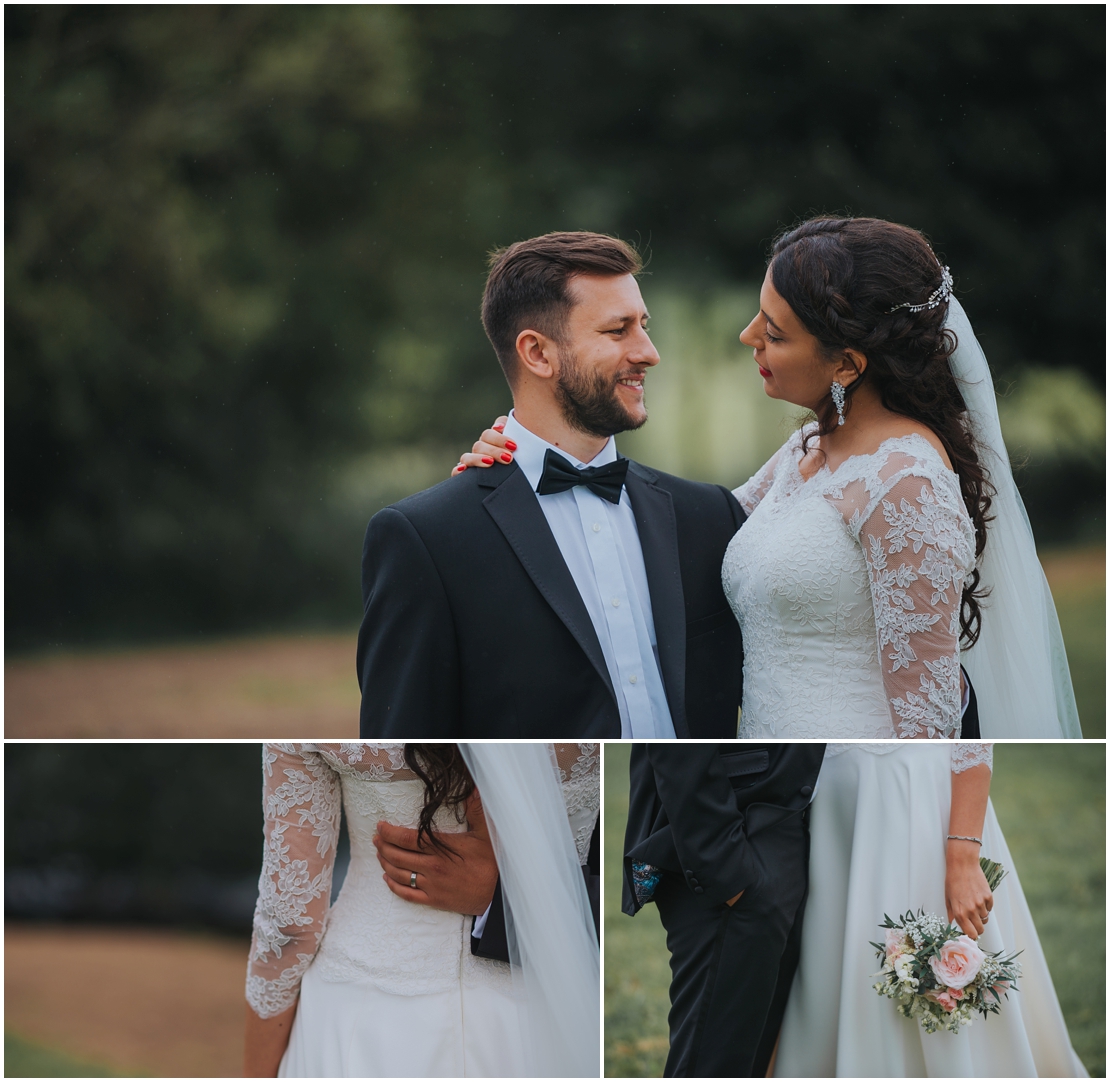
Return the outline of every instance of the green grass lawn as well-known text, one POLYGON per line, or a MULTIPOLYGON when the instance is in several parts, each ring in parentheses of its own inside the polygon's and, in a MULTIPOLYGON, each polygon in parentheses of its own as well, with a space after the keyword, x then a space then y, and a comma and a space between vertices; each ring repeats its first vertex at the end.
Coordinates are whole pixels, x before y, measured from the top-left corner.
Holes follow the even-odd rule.
POLYGON ((114 1074, 101 1066, 78 1060, 59 1052, 48 1049, 27 1041, 11 1033, 5 1033, 5 1053, 4 1074, 6 1078, 19 1077, 108 1077, 114 1074))
POLYGON ((1106 677, 1105 673, 1106 631, 1105 579, 1092 577, 1085 582, 1054 585, 1053 592, 1069 662, 1084 737, 1088 739, 1104 739, 1106 734, 1105 717, 1106 677))
MULTIPOLYGON (((1040 935, 1074 1045, 1092 1077, 1105 1075, 1105 746, 1073 743, 1052 745, 1010 745, 997 747, 992 796, 1040 935)), ((653 905, 646 906, 634 919, 620 914, 621 860, 628 794, 628 745, 608 744, 605 750, 605 1065, 606 1076, 660 1076, 666 1056, 669 971, 664 933, 653 905)))

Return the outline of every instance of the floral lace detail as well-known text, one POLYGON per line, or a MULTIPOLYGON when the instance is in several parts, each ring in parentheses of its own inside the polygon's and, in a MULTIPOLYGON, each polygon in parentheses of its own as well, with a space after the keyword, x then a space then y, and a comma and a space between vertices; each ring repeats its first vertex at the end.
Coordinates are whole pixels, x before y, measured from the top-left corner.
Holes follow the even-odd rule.
POLYGON ((558 744, 554 746, 556 761, 564 798, 580 864, 585 864, 588 858, 589 846, 600 808, 600 745, 596 743, 579 743, 575 744, 558 744))
MULTIPOLYGON (((247 1000, 260 1018, 272 1017, 295 1004, 304 972, 315 963, 324 981, 368 980, 390 994, 415 995, 447 990, 458 984, 510 989, 509 966, 470 955, 470 917, 397 901, 382 881, 372 840, 379 819, 413 828, 423 805, 424 786, 404 763, 404 744, 344 743, 267 744, 263 746, 265 845, 246 987, 247 1000), (351 843, 351 864, 338 899, 329 907, 341 809, 346 813, 351 843)), ((568 744, 553 748, 553 767, 559 776, 580 861, 585 862, 600 803, 600 757, 598 744, 568 744)), ((453 833, 467 829, 448 809, 441 809, 434 827, 453 833)))
POLYGON ((722 571, 726 593, 741 625, 745 648, 744 701, 739 733, 742 738, 956 737, 960 729, 959 612, 963 584, 974 565, 974 532, 961 498, 957 479, 927 440, 915 434, 885 441, 874 454, 849 458, 834 472, 825 467, 807 480, 799 471, 802 433, 796 433, 770 463, 736 493, 750 516, 727 550, 722 571))
POLYGON ((961 773, 976 766, 986 764, 993 772, 993 743, 957 742, 952 745, 951 750, 952 773, 961 773))
POLYGON ((266 836, 255 915, 247 987, 247 999, 259 1017, 268 1018, 285 1010, 295 1002, 301 978, 313 960, 326 929, 327 910, 340 818, 340 797, 336 777, 315 757, 299 755, 291 745, 272 745, 263 747, 264 793, 266 836), (297 959, 293 966, 284 965, 290 954, 297 959), (310 859, 313 850, 318 859, 310 859))
POLYGON ((733 494, 747 515, 752 513, 770 489, 773 483, 776 469, 781 451, 774 456, 751 478, 737 489, 733 490, 733 494))

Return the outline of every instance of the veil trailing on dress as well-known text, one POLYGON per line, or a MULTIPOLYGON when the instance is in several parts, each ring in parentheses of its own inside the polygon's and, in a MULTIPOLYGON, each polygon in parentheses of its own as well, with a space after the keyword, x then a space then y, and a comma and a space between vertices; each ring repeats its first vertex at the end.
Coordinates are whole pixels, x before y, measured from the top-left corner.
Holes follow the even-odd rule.
POLYGON ((600 959, 591 910, 557 777, 553 750, 548 744, 459 744, 460 749, 480 793, 500 872, 514 985, 519 984, 523 1043, 532 1076, 547 1077, 597 1077, 600 1073, 600 959))
POLYGON ((963 308, 954 296, 950 297, 946 327, 957 336, 958 346, 949 363, 962 392, 985 471, 995 490, 985 549, 979 563, 982 585, 990 590, 982 605, 982 630, 978 642, 960 656, 976 690, 982 738, 1078 738, 1082 736, 1065 649, 1054 603, 1039 559, 1027 513, 1013 477, 1000 426, 995 391, 988 363, 963 308))

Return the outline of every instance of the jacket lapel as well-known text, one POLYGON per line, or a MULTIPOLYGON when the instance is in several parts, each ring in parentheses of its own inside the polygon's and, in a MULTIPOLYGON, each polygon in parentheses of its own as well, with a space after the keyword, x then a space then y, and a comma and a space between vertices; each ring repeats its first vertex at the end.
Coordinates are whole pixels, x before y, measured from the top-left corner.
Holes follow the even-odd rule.
POLYGON ((589 615, 536 497, 523 472, 514 464, 505 476, 500 469, 488 471, 492 475, 487 482, 484 476, 478 484, 494 489, 482 503, 509 543, 526 571, 542 595, 574 637, 600 676, 615 702, 615 694, 598 638, 589 615))
POLYGON ((625 483, 638 529, 650 594, 661 672, 676 736, 680 738, 690 737, 685 709, 686 620, 675 514, 671 494, 655 485, 655 474, 631 460, 625 483))

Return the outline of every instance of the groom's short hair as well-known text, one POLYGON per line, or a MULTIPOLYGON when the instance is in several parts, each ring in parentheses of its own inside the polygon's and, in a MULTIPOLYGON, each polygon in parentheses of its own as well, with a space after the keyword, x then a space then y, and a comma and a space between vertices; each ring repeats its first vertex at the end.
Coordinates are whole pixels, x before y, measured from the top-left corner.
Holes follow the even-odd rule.
POLYGON ((638 273, 643 265, 639 254, 626 242, 604 234, 578 231, 552 233, 518 242, 492 252, 489 259, 490 267, 483 298, 481 314, 483 325, 510 385, 514 384, 518 371, 516 340, 521 331, 530 328, 561 342, 567 318, 574 304, 567 287, 568 280, 579 274, 612 277, 638 273))

